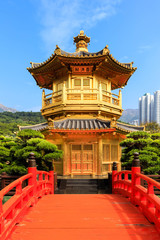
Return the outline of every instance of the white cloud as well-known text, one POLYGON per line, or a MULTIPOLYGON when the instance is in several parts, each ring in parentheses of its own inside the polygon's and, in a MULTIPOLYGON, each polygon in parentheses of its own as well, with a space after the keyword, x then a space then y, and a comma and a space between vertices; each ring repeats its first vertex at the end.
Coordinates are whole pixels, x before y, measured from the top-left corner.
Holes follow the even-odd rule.
POLYGON ((120 58, 119 61, 122 62, 126 62, 128 60, 128 56, 124 56, 120 58))
POLYGON ((140 46, 138 50, 139 53, 142 53, 147 51, 153 48, 153 46, 151 45, 142 45, 144 46, 140 46))
POLYGON ((74 33, 80 30, 86 30, 91 28, 104 19, 106 19, 115 14, 116 14, 116 6, 123 0, 40 0, 36 2, 39 3, 38 12, 41 25, 42 25, 41 36, 45 44, 47 52, 51 53, 55 47, 57 43, 61 48, 65 50, 67 49, 72 51, 74 49, 70 49, 69 44, 74 33))

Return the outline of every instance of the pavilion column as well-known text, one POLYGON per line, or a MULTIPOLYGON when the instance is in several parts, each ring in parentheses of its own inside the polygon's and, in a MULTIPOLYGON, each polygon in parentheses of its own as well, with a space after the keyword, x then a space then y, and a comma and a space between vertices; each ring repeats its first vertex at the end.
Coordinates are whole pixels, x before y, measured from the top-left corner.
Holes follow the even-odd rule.
POLYGON ((99 136, 98 141, 98 174, 101 175, 102 173, 102 167, 103 155, 103 151, 102 138, 103 137, 99 136))
POLYGON ((102 99, 102 85, 100 80, 99 85, 99 100, 101 103, 102 99))
POLYGON ((66 175, 67 173, 67 167, 68 155, 67 148, 67 144, 64 138, 63 147, 63 152, 64 150, 63 157, 63 175, 66 175))
POLYGON ((43 88, 42 95, 42 109, 45 105, 45 90, 43 88))
POLYGON ((119 92, 119 98, 118 96, 119 100, 119 107, 123 108, 122 107, 122 94, 120 89, 119 92))
POLYGON ((64 105, 66 101, 66 82, 64 80, 62 90, 62 101, 64 105))

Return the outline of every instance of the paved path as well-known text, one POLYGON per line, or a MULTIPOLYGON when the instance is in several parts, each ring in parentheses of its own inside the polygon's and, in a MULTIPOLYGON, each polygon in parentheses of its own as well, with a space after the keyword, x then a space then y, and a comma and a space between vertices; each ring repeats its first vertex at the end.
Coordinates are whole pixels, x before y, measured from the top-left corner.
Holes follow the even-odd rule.
POLYGON ((98 194, 88 195, 75 195, 49 195, 45 196, 33 207, 31 209, 21 222, 15 227, 15 230, 9 240, 76 240, 122 240, 160 240, 160 236, 153 225, 148 222, 145 217, 141 215, 137 208, 132 205, 127 199, 118 195, 102 195, 98 194))

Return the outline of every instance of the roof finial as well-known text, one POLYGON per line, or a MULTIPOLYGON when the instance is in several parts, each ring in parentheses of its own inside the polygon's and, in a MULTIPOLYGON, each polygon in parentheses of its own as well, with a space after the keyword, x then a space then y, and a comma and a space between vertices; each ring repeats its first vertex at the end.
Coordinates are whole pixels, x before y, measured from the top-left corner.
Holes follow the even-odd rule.
POLYGON ((79 36, 74 37, 74 41, 76 44, 76 52, 78 52, 83 51, 88 52, 87 46, 88 48, 88 43, 90 43, 90 37, 86 37, 88 36, 84 35, 84 31, 82 30, 81 29, 80 34, 77 35, 79 36))
POLYGON ((84 36, 84 31, 82 29, 80 32, 81 33, 79 34, 84 36))

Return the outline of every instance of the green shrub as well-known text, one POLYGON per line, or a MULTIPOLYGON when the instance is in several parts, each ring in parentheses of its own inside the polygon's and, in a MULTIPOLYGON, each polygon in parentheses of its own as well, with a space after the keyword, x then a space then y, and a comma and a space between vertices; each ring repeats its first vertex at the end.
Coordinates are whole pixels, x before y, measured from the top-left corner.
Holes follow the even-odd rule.
POLYGON ((134 152, 139 152, 140 165, 145 174, 156 174, 160 169, 160 145, 159 134, 154 134, 150 135, 149 133, 143 132, 134 132, 127 135, 127 139, 120 143, 120 146, 124 147, 123 151, 122 149, 122 156, 121 158, 122 166, 126 168, 127 169, 131 169, 132 163, 134 156, 133 157, 134 152))

